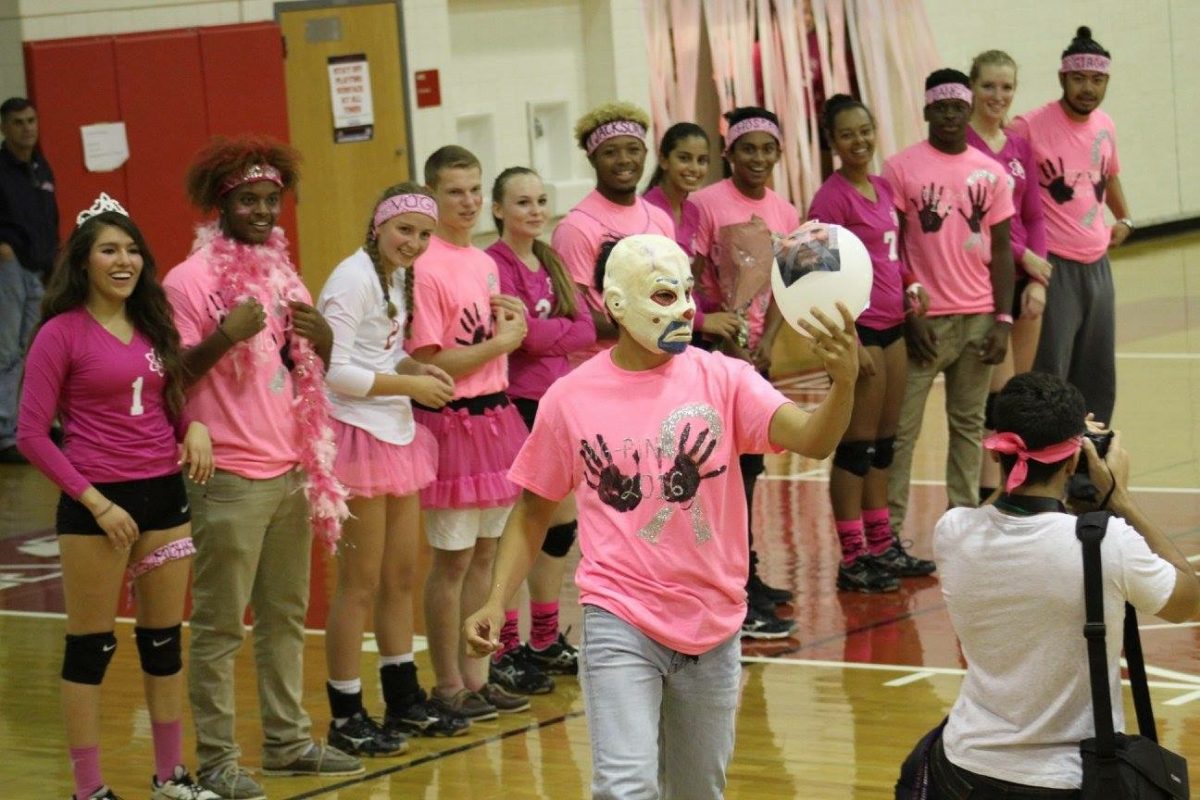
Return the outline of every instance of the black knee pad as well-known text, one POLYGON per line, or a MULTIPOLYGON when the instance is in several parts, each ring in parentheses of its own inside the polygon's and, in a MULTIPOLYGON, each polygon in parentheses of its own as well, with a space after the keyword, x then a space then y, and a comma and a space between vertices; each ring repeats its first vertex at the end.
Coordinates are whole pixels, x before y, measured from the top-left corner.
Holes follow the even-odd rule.
POLYGON ((566 556, 575 540, 577 529, 577 522, 573 521, 568 523, 552 526, 548 530, 542 546, 542 552, 552 557, 559 558, 566 556))
POLYGON ((67 634, 61 677, 68 682, 90 685, 100 685, 117 646, 117 640, 113 632, 108 632, 78 635, 67 634))
POLYGON ((994 412, 994 408, 999 392, 989 392, 986 399, 985 408, 985 414, 984 425, 986 430, 995 430, 994 412))
POLYGON ((876 445, 874 441, 853 441, 839 443, 834 453, 833 465, 861 478, 866 476, 871 467, 876 445))
POLYGON ((893 461, 894 455, 895 436, 885 438, 876 440, 874 453, 871 466, 876 469, 886 469, 890 467, 893 461))
POLYGON ((135 639, 143 672, 151 676, 164 677, 176 674, 182 669, 181 644, 181 624, 166 628, 151 628, 135 627, 135 639))

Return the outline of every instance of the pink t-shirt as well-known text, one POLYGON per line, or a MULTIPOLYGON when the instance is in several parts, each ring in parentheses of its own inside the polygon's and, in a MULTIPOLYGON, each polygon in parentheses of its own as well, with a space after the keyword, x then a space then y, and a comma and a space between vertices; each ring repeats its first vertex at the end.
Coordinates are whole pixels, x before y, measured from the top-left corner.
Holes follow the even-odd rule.
MULTIPOLYGON (((796 208, 769 188, 765 190, 764 197, 756 200, 743 195, 734 185, 731 179, 726 179, 693 193, 690 198, 699 209, 700 213, 695 242, 696 254, 707 259, 709 267, 701 277, 700 284, 701 293, 708 298, 718 298, 729 311, 730 298, 724 296, 719 275, 721 257, 720 246, 721 229, 727 226, 748 222, 755 216, 761 218, 773 234, 786 235, 800 226, 800 216, 796 208)), ((770 301, 770 287, 769 282, 751 303, 747 313, 750 331, 750 346, 754 346, 762 336, 766 314, 770 301)))
POLYGON ((549 274, 544 265, 536 272, 531 271, 503 240, 498 240, 486 250, 498 267, 502 292, 523 300, 527 310, 527 334, 520 347, 509 355, 509 381, 508 392, 509 396, 538 400, 553 382, 569 372, 568 354, 593 345, 596 339, 595 328, 581 293, 576 291, 576 310, 573 317, 551 316, 557 297, 549 274))
POLYGON ((129 344, 122 343, 81 307, 55 316, 41 327, 27 355, 18 422, 17 444, 30 461, 72 498, 78 499, 90 484, 162 477, 179 471, 176 431, 168 417, 163 400, 166 374, 149 340, 136 330, 129 344), (48 435, 55 416, 60 417, 64 432, 63 450, 58 449, 48 435))
POLYGON ((930 296, 929 315, 992 313, 995 309, 989 267, 991 256, 991 227, 1013 216, 1011 193, 1005 173, 993 159, 970 147, 957 154, 945 154, 923 140, 886 160, 883 172, 893 191, 895 207, 906 214, 904 251, 911 271, 930 296))
POLYGON ((904 291, 903 280, 904 266, 898 257, 899 239, 899 223, 890 186, 879 176, 867 176, 876 193, 876 202, 870 201, 839 173, 835 172, 818 190, 813 198, 808 214, 809 218, 843 226, 856 235, 866 247, 872 261, 873 281, 868 308, 859 317, 858 324, 877 330, 883 330, 901 324, 904 320, 904 291))
POLYGON ((1029 141, 1038 170, 1037 174, 1046 221, 1048 250, 1056 255, 1082 263, 1092 263, 1104 257, 1111 235, 1103 212, 1107 179, 1119 173, 1115 125, 1105 111, 1095 110, 1082 122, 1070 119, 1057 100, 1015 118, 1009 126, 1011 130, 1029 141))
MULTIPOLYGON (((291 337, 289 299, 264 288, 255 296, 266 311, 266 328, 247 341, 256 357, 242 361, 232 352, 221 358, 188 392, 187 415, 207 425, 212 441, 215 466, 249 479, 276 478, 299 464, 301 444, 294 408, 295 390, 289 368, 282 359, 291 337)), ((184 349, 195 346, 212 334, 230 310, 222 300, 218 278, 206 256, 208 249, 203 247, 169 272, 163 281, 184 349)), ((294 291, 299 302, 312 303, 307 290, 297 282, 294 291)))
POLYGON ((685 654, 700 655, 735 634, 744 620, 748 558, 746 506, 738 459, 739 453, 768 451, 770 419, 788 400, 745 362, 689 347, 656 369, 632 373, 614 366, 609 352, 600 354, 554 384, 541 401, 535 425, 509 473, 510 480, 542 497, 558 501, 574 490, 579 511, 580 562, 576 574, 581 603, 603 607, 663 645, 685 654))
MULTIPOLYGON (((584 294, 588 307, 598 311, 604 311, 602 295, 594 286, 595 264, 603 242, 638 234, 658 234, 674 239, 675 229, 670 215, 639 196, 631 206, 620 205, 610 201, 594 189, 565 215, 553 231, 551 242, 553 247, 563 260, 571 277, 578 286, 586 287, 584 294)), ((572 367, 577 366, 605 347, 610 347, 612 342, 594 344, 572 353, 568 358, 572 367)))
POLYGON ((1029 143, 1010 129, 1005 131, 1005 143, 999 152, 993 151, 990 145, 969 125, 967 131, 967 143, 995 160, 1006 172, 1012 192, 1012 200, 1015 212, 1010 221, 1010 237, 1013 256, 1018 272, 1022 272, 1021 266, 1027 248, 1045 259, 1046 253, 1046 228, 1041 199, 1029 183, 1036 177, 1037 169, 1029 143))
MULTIPOLYGON (((474 345, 493 337, 495 325, 489 299, 501 291, 496 263, 482 250, 472 246, 460 247, 433 235, 427 250, 415 263, 411 335, 404 347, 410 354, 424 347, 433 346, 440 350, 474 345)), ((485 363, 474 371, 455 380, 455 399, 476 397, 505 391, 507 383, 507 357, 496 357, 485 363)))
MULTIPOLYGON (((681 208, 680 220, 675 226, 674 238, 676 242, 690 259, 695 256, 695 239, 699 223, 699 208, 689 199, 684 199, 681 208)), ((669 199, 660 186, 655 186, 643 195, 644 200, 663 211, 673 220, 673 211, 669 199)))

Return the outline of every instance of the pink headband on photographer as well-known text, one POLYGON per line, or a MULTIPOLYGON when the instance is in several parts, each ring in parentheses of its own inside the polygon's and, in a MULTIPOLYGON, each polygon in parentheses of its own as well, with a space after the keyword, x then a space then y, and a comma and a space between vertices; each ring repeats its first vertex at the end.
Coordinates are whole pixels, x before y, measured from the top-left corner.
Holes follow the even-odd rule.
POLYGON ((423 194, 415 193, 407 193, 392 196, 385 199, 377 206, 373 220, 373 227, 377 231, 382 224, 392 218, 405 213, 420 213, 429 217, 436 223, 438 219, 437 203, 433 198, 423 194))
POLYGON ((761 117, 752 117, 740 121, 730 126, 725 136, 726 144, 724 154, 728 155, 732 150, 733 146, 737 139, 746 134, 757 131, 767 133, 777 140, 776 142, 782 144, 782 135, 779 127, 768 119, 761 117))
POLYGON ((620 136, 631 136, 643 141, 647 133, 647 129, 639 123, 631 120, 615 120, 603 124, 594 129, 586 139, 586 152, 590 157, 605 141, 620 136))
POLYGON ((281 188, 283 187, 283 179, 280 170, 269 164, 255 164, 250 166, 241 173, 227 178, 221 186, 219 193, 222 197, 239 186, 249 183, 261 181, 268 181, 281 188))
POLYGON ((1052 463, 1066 459, 1078 451, 1082 443, 1082 436, 1076 436, 1061 442, 1036 450, 1028 450, 1024 441, 1018 434, 1008 432, 990 434, 983 442, 984 448, 1006 455, 1015 455, 1017 460, 1007 478, 1005 492, 1011 492, 1024 483, 1027 475, 1029 459, 1042 463, 1052 463))
POLYGON ((1063 57, 1059 73, 1076 72, 1092 72, 1104 74, 1110 74, 1111 59, 1102 55, 1091 53, 1077 53, 1063 57))
POLYGON ((925 97, 924 101, 926 106, 942 100, 960 100, 969 104, 973 104, 973 95, 971 90, 968 86, 955 82, 950 82, 935 86, 925 91, 925 97))

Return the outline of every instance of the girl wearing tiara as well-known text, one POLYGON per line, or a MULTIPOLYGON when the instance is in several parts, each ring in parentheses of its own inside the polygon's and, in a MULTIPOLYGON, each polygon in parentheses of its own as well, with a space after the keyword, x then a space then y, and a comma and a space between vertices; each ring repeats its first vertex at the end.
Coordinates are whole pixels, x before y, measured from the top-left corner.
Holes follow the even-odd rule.
POLYGON ((344 752, 373 756, 403 753, 407 735, 454 735, 466 732, 468 724, 462 717, 443 716, 430 706, 418 684, 413 656, 413 583, 417 557, 420 511, 418 492, 436 478, 437 444, 427 429, 413 422, 412 400, 439 410, 452 398, 454 382, 442 369, 410 359, 403 349, 403 340, 412 327, 413 262, 426 251, 437 219, 437 205, 428 191, 410 182, 388 187, 374 207, 363 246, 336 267, 321 291, 317 306, 334 333, 331 360, 327 376, 337 453, 333 471, 350 494, 349 513, 337 555, 338 579, 326 625, 327 690, 332 714, 329 741, 344 752), (359 672, 362 634, 372 612, 380 656, 380 677, 387 709, 382 726, 364 710, 359 672))
POLYGON ((188 501, 180 467, 186 464, 190 479, 203 484, 212 473, 212 449, 206 427, 183 416, 185 371, 170 308, 155 275, 155 262, 140 231, 119 204, 103 193, 93 206, 79 214, 42 302, 42 321, 29 351, 20 406, 18 445, 23 454, 62 489, 56 517, 67 619, 62 676, 63 705, 77 800, 114 800, 118 796, 103 783, 99 761, 100 685, 119 641, 113 633, 118 600, 127 573, 136 590, 135 640, 141 664, 155 752, 155 775, 151 778, 152 800, 217 799, 217 795, 199 788, 182 765, 181 621, 193 548, 188 501), (54 418, 61 419, 65 437, 61 452, 48 435, 54 418))
MULTIPOLYGON (((538 174, 526 167, 510 167, 499 174, 492 187, 492 215, 501 238, 486 250, 498 267, 501 293, 521 299, 525 305, 528 332, 520 347, 509 355, 509 395, 528 428, 532 429, 540 399, 551 384, 569 372, 568 355, 595 343, 596 331, 583 299, 557 253, 539 239, 549 215, 546 191, 538 174)), ((491 677, 507 689, 525 694, 549 693, 555 685, 546 673, 569 674, 577 673, 577 651, 559 631, 559 595, 566 566, 566 557, 576 537, 576 517, 573 499, 569 498, 560 507, 529 577, 531 632, 529 642, 522 647, 518 632, 518 613, 515 607, 507 609, 500 650, 492 656, 491 677)))

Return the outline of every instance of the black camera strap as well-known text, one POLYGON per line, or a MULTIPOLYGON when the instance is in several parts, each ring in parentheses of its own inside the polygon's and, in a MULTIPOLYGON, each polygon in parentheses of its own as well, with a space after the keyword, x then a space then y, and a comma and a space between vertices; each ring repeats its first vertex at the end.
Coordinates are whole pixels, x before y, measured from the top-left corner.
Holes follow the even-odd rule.
MULTIPOLYGON (((1117 785, 1117 767, 1115 757, 1115 740, 1105 644, 1106 630, 1104 619, 1101 555, 1101 542, 1105 535, 1110 514, 1106 511, 1094 511, 1078 516, 1075 535, 1082 542, 1086 620, 1083 631, 1087 644, 1097 750, 1101 768, 1113 785, 1117 785)), ((1125 603, 1124 646, 1140 735, 1157 743, 1157 736, 1138 630, 1136 611, 1130 604, 1125 603)))

